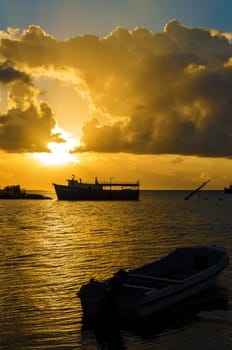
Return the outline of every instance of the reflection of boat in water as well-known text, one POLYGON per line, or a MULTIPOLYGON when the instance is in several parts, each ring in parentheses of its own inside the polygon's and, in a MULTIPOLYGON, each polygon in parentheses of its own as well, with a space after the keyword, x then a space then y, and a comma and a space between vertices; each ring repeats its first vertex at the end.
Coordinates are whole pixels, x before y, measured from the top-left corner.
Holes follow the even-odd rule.
POLYGON ((53 183, 56 193, 58 200, 139 200, 139 181, 133 183, 131 182, 99 182, 96 177, 94 183, 84 183, 81 179, 77 180, 73 174, 72 179, 67 179, 68 185, 61 185, 53 183))
POLYGON ((197 295, 207 290, 215 284, 219 275, 228 264, 229 260, 228 254, 224 248, 213 246, 195 246, 191 247, 179 248, 159 260, 129 271, 119 270, 112 278, 103 281, 92 279, 81 287, 78 293, 83 309, 83 316, 86 318, 100 317, 104 313, 117 316, 122 319, 141 320, 157 312, 164 312, 173 306, 197 295))
POLYGON ((23 189, 21 189, 20 185, 10 185, 12 186, 7 186, 0 190, 0 199, 51 199, 51 197, 44 196, 40 194, 32 193, 28 193, 23 189))
POLYGON ((224 193, 232 193, 232 182, 229 186, 224 188, 224 193))

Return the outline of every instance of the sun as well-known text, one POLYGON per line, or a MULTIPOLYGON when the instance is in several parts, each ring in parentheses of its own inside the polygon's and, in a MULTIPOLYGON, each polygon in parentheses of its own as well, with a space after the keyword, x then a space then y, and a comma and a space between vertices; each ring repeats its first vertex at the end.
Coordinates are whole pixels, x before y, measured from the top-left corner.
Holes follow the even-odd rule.
POLYGON ((69 146, 71 146, 71 142, 70 141, 61 144, 53 142, 48 143, 48 147, 51 151, 51 153, 40 153, 36 154, 36 157, 42 164, 47 165, 62 165, 70 162, 75 163, 79 162, 79 161, 74 154, 68 152, 74 148, 69 146))
POLYGON ((71 151, 77 146, 77 142, 72 138, 70 134, 64 131, 58 127, 57 127, 53 130, 55 134, 55 132, 59 132, 62 136, 62 137, 65 141, 66 142, 59 143, 53 142, 49 142, 47 146, 48 148, 52 152, 47 152, 35 153, 34 155, 37 160, 44 165, 51 166, 56 166, 63 165, 69 163, 79 163, 79 160, 78 160, 76 155, 69 152, 71 151))

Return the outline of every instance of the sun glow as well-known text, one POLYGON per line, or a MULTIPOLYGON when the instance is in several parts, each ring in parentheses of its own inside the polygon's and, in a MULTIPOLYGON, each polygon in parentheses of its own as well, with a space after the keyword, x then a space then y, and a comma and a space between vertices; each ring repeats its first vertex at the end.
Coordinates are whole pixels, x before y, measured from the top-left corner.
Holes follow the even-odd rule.
POLYGON ((40 161, 42 164, 50 166, 54 166, 63 165, 69 163, 78 163, 79 161, 76 156, 75 154, 69 153, 77 146, 77 142, 71 137, 69 133, 65 132, 61 129, 57 127, 53 130, 55 134, 56 133, 59 132, 62 136, 65 141, 66 142, 59 143, 53 142, 49 142, 47 146, 51 151, 52 152, 46 152, 36 153, 35 155, 36 159, 40 161))

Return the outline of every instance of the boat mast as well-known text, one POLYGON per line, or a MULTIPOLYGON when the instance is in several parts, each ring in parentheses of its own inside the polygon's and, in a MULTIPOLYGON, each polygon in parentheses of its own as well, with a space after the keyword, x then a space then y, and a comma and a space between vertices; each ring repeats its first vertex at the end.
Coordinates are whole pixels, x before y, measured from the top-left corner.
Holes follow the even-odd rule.
POLYGON ((186 200, 187 200, 196 193, 200 191, 200 189, 204 187, 210 180, 208 180, 202 184, 196 189, 189 194, 189 195, 184 198, 186 200))

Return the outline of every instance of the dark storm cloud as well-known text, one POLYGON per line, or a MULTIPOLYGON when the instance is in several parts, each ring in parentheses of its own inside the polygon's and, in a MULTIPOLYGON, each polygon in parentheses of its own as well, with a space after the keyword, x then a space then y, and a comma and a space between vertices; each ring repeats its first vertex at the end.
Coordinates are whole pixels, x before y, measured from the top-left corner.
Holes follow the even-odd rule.
POLYGON ((10 109, 7 113, 0 116, 0 145, 2 149, 8 152, 18 153, 25 152, 48 152, 47 146, 48 140, 52 141, 51 130, 55 125, 55 124, 50 107, 43 102, 39 107, 31 104, 28 108, 24 110, 17 108, 10 109))
POLYGON ((9 61, 0 63, 0 84, 8 91, 8 107, 6 111, 0 115, 0 148, 7 152, 21 153, 22 152, 40 152, 49 151, 47 147, 48 142, 56 140, 59 142, 62 141, 59 135, 52 135, 52 130, 55 126, 56 122, 52 111, 48 103, 37 101, 37 89, 32 85, 32 80, 28 74, 15 68, 9 61))
POLYGON ((30 83, 31 80, 29 76, 25 73, 18 70, 14 68, 10 62, 4 62, 0 63, 0 82, 4 84, 7 84, 13 81, 17 80, 21 80, 27 83, 30 83))
POLYGON ((176 154, 218 157, 223 156, 228 157, 232 156, 232 59, 232 45, 223 33, 202 28, 187 28, 174 19, 166 25, 163 32, 153 33, 145 28, 137 28, 132 31, 122 28, 116 28, 109 36, 102 38, 92 35, 71 38, 60 42, 36 26, 30 26, 19 39, 2 38, 0 54, 20 69, 37 69, 37 75, 39 70, 73 71, 79 82, 78 89, 89 96, 95 108, 108 116, 109 122, 104 124, 95 117, 84 124, 82 129, 81 146, 77 151, 124 152, 147 154, 176 154))

